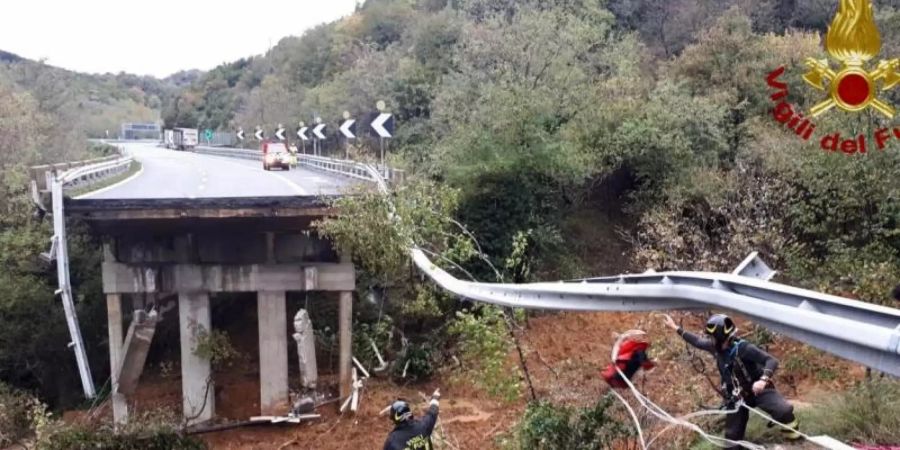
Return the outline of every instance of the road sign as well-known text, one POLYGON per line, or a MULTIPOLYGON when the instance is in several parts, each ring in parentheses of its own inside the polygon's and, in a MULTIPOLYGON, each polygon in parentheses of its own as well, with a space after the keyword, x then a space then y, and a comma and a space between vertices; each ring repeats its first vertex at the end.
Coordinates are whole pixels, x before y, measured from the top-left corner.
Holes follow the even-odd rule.
POLYGON ((283 127, 279 126, 279 127, 276 131, 275 135, 277 139, 282 141, 285 140, 284 131, 285 131, 283 127))
POLYGON ((205 132, 205 137, 207 141, 211 141, 211 140, 213 137, 213 130, 209 129, 206 129, 205 132))
POLYGON ((262 141, 264 138, 264 133, 262 129, 258 128, 254 134, 254 135, 258 141, 262 141))
POLYGON ((324 133, 326 126, 326 124, 322 123, 318 124, 313 130, 314 135, 319 139, 326 139, 326 137, 324 133))
POLYGON ((371 124, 371 126, 378 135, 383 138, 392 138, 394 127, 393 115, 389 113, 381 113, 371 124))
POLYGON ((355 139, 356 127, 356 121, 352 119, 348 119, 342 124, 340 128, 340 132, 344 135, 345 138, 350 139, 355 139))
POLYGON ((237 139, 241 141, 245 140, 244 139, 244 133, 243 129, 239 129, 237 133, 236 134, 237 139))
POLYGON ((302 127, 298 128, 297 132, 297 136, 304 141, 308 141, 310 137, 306 134, 309 128, 305 126, 302 127))

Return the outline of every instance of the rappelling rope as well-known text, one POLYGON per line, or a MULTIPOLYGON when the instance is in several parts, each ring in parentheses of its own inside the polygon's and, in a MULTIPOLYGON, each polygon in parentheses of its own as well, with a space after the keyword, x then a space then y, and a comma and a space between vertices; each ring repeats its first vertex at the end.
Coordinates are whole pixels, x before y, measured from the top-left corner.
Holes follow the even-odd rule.
MULTIPOLYGON (((631 330, 620 335, 613 347, 611 358, 615 368, 619 375, 626 384, 634 397, 648 412, 663 422, 688 428, 693 430, 710 443, 722 448, 737 445, 754 450, 765 450, 765 447, 746 441, 735 441, 709 434, 697 425, 682 418, 674 417, 641 393, 624 373, 616 366, 616 358, 619 346, 626 337, 645 335, 645 332, 638 330, 631 330)), ((701 411, 694 414, 701 415, 726 415, 737 411, 738 405, 731 411, 713 410, 701 411)), ((640 424, 635 414, 631 413, 641 442, 642 448, 646 450, 648 446, 644 439, 640 424)), ((615 395, 628 407, 631 412, 631 407, 619 394, 615 395)))
MULTIPOLYGON (((737 445, 753 450, 766 450, 763 446, 746 441, 734 441, 721 437, 710 435, 697 425, 686 420, 690 418, 708 415, 726 415, 736 412, 738 408, 745 407, 749 411, 774 423, 785 429, 794 431, 807 440, 811 440, 808 436, 788 426, 773 419, 766 414, 739 401, 733 410, 703 410, 678 418, 674 417, 642 394, 619 368, 616 362, 616 354, 620 343, 626 336, 643 335, 647 333, 639 330, 632 330, 619 337, 613 348, 612 359, 613 365, 630 390, 635 399, 653 415, 659 419, 671 425, 682 426, 693 430, 710 443, 722 448, 737 445)), ((614 394, 625 406, 634 421, 643 450, 647 450, 648 446, 644 439, 642 428, 635 412, 628 402, 617 392, 613 390, 614 394)), ((371 166, 366 166, 382 194, 388 196, 390 191, 380 173, 371 166)), ((392 201, 388 200, 389 211, 388 216, 392 222, 397 220, 395 208, 392 201)), ((420 248, 409 238, 409 250, 413 251, 420 248)), ((659 437, 659 434, 651 442, 659 437)))
POLYGON ((743 440, 737 441, 709 434, 697 425, 687 420, 703 416, 726 415, 737 412, 742 407, 761 418, 777 425, 782 428, 796 433, 805 439, 812 442, 812 438, 798 430, 776 420, 766 413, 739 400, 733 409, 727 410, 718 409, 714 410, 702 410, 679 417, 674 417, 641 393, 624 373, 616 366, 616 358, 621 342, 628 337, 645 335, 645 332, 638 330, 631 330, 619 336, 613 348, 611 358, 616 370, 637 401, 649 411, 652 415, 669 424, 648 442, 646 442, 638 418, 631 407, 620 394, 613 390, 616 397, 625 405, 633 419, 638 432, 642 449, 647 450, 654 441, 674 426, 680 426, 688 428, 698 433, 701 437, 715 446, 723 448, 736 445, 753 450, 765 450, 764 446, 743 440))

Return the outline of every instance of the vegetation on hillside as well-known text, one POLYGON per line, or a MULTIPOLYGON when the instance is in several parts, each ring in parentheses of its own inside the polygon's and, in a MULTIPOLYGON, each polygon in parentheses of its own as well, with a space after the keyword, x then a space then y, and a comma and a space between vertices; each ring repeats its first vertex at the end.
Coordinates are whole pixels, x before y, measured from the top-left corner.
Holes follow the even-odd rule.
MULTIPOLYGON (((804 57, 825 58, 820 35, 833 15, 835 1, 703 0, 430 0, 367 0, 350 16, 285 39, 264 56, 244 58, 204 73, 182 72, 163 81, 127 75, 85 76, 0 53, 0 315, 0 381, 32 391, 55 406, 71 404, 79 391, 61 310, 53 296, 53 270, 35 258, 48 244, 48 225, 32 214, 24 169, 28 164, 84 157, 84 136, 100 136, 123 120, 154 120, 160 111, 165 125, 222 129, 308 122, 317 114, 334 124, 345 110, 363 119, 384 99, 399 124, 389 152, 390 164, 407 169, 411 181, 391 197, 398 219, 388 220, 389 200, 369 193, 340 200, 343 216, 320 223, 320 231, 351 252, 360 268, 359 294, 381 299, 373 305, 359 301, 357 353, 370 366, 369 337, 395 362, 391 374, 424 380, 458 356, 487 392, 501 396, 528 395, 527 368, 507 355, 528 352, 517 343, 528 318, 519 312, 476 306, 445 295, 411 269, 404 248, 412 240, 458 278, 522 282, 589 275, 593 260, 612 256, 572 251, 611 223, 633 225, 619 231, 631 243, 626 270, 677 269, 729 271, 751 251, 758 250, 786 282, 883 304, 900 277, 900 143, 889 140, 884 151, 876 148, 871 132, 892 123, 874 111, 851 115, 835 110, 817 119, 817 137, 807 143, 773 120, 768 74, 783 65, 791 102, 805 112, 825 96, 802 82, 804 57), (851 155, 820 150, 817 139, 838 131, 844 138, 867 135, 869 152, 851 155), (571 227, 571 216, 598 217, 592 227, 571 227), (595 212, 602 209, 622 219, 613 221, 595 212)), ((599 447, 623 436, 602 402, 581 412, 534 403, 516 439, 521 445, 554 448, 545 430, 563 430, 560 440, 602 436, 599 447)), ((89 356, 104 359, 105 317, 97 270, 97 243, 73 231, 73 276, 89 356)), ((874 1, 886 58, 900 53, 900 12, 891 0, 874 1)), ((893 415, 874 428, 843 423, 847 438, 875 441, 892 437, 893 415)), ((378 146, 369 138, 353 149, 359 158, 376 158, 378 146)), ((878 94, 888 103, 900 105, 900 89, 878 94)), ((864 404, 864 392, 852 391, 843 405, 864 404)))
POLYGON ((53 146, 80 145, 85 137, 104 138, 108 130, 110 137, 117 137, 122 122, 158 122, 161 108, 176 91, 178 81, 185 76, 196 77, 196 73, 176 74, 165 80, 159 80, 149 76, 138 76, 124 73, 96 75, 82 74, 51 66, 39 61, 33 61, 16 57, 3 57, 4 52, 0 52, 0 82, 30 94, 42 112, 54 115, 59 121, 59 128, 43 135, 59 136, 59 141, 53 142, 53 146))

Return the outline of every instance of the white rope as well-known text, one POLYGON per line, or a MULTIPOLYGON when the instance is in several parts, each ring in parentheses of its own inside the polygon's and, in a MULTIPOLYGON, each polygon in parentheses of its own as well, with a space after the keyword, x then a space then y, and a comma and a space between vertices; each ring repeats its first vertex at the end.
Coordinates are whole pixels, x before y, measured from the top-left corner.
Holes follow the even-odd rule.
POLYGON ((749 406, 745 404, 743 406, 751 412, 757 415, 762 418, 771 422, 786 430, 796 433, 802 437, 807 441, 814 442, 812 438, 808 435, 796 429, 789 426, 774 419, 769 415, 763 411, 757 408, 749 406))
MULTIPOLYGON (((619 336, 613 348, 612 361, 619 375, 629 388, 635 399, 651 414, 660 420, 667 423, 688 428, 696 432, 703 438, 712 444, 722 448, 737 445, 753 450, 765 450, 765 447, 746 441, 736 441, 712 435, 706 432, 697 425, 682 418, 674 417, 641 393, 616 365, 615 357, 622 340, 628 337, 647 334, 639 330, 631 330, 619 336)), ((632 414, 644 449, 647 448, 640 425, 625 399, 616 393, 617 398, 624 403, 632 414)), ((734 410, 728 411, 713 410, 701 411, 705 415, 712 415, 717 414, 724 415, 735 412, 740 407, 742 403, 734 410)))
POLYGON ((647 450, 649 444, 645 442, 641 425, 637 416, 630 404, 614 389, 611 389, 611 391, 620 401, 626 408, 631 416, 634 422, 636 430, 637 430, 642 449, 647 450))

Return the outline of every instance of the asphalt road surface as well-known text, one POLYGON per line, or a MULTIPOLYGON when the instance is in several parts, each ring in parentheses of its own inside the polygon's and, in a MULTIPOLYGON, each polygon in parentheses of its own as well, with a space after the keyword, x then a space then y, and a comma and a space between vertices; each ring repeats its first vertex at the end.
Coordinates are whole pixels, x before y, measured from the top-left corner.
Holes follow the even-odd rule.
POLYGON ((78 197, 88 199, 220 198, 233 197, 311 196, 340 194, 342 190, 354 184, 355 180, 300 168, 294 168, 288 171, 263 171, 262 162, 165 149, 152 144, 142 143, 117 144, 125 147, 127 152, 141 162, 143 168, 136 175, 113 185, 78 197))

